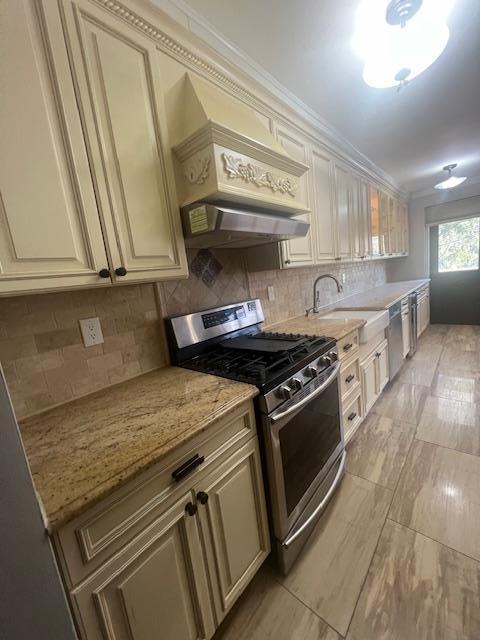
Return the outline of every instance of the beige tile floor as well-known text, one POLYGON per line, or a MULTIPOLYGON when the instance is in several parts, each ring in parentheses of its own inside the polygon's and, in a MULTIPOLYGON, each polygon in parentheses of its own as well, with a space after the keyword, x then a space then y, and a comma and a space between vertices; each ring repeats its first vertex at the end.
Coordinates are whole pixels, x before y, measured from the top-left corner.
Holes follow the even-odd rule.
POLYGON ((285 579, 269 566, 263 567, 215 634, 215 640, 426 640, 480 640, 480 327, 431 325, 422 336, 416 356, 405 364, 396 380, 386 389, 348 447, 347 472, 340 488, 313 533, 296 565, 285 579))

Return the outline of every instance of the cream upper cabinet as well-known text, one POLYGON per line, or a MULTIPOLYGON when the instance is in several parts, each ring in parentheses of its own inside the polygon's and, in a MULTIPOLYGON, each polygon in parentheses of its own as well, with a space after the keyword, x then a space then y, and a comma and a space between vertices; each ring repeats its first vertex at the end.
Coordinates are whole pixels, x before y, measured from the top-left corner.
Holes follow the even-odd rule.
POLYGON ((367 182, 355 174, 352 178, 352 207, 353 229, 353 253, 355 258, 364 259, 371 255, 370 224, 369 191, 369 186, 367 182))
POLYGON ((389 255, 395 255, 399 253, 400 238, 399 217, 398 201, 395 197, 391 196, 388 199, 388 221, 389 243, 389 255))
POLYGON ((379 189, 378 194, 379 226, 379 238, 380 256, 386 256, 390 253, 389 234, 389 199, 387 194, 383 191, 379 189))
MULTIPOLYGON (((310 214, 303 214, 295 217, 308 223, 309 222, 311 226, 309 231, 305 237, 290 240, 283 243, 283 258, 284 266, 307 266, 315 263, 314 246, 314 241, 316 221, 314 215, 310 214)), ((284 125, 276 125, 274 126, 275 132, 275 136, 285 150, 292 158, 310 166, 309 150, 307 140, 303 140, 299 132, 284 125)), ((304 190, 302 200, 307 203, 308 208, 312 208, 311 189, 311 177, 309 171, 300 182, 300 188, 304 190)))
POLYGON ((158 638, 181 640, 206 640, 212 636, 214 628, 213 613, 209 600, 208 578, 202 558, 202 546, 197 518, 187 513, 186 506, 193 503, 194 498, 191 492, 185 494, 141 535, 92 577, 70 593, 81 637, 85 640, 151 640, 158 638))
POLYGON ((370 226, 370 248, 372 257, 380 257, 382 253, 380 226, 379 197, 379 190, 370 184, 369 191, 370 226))
POLYGON ((408 206, 404 201, 399 201, 399 211, 400 243, 399 251, 404 255, 408 254, 409 250, 409 229, 408 210, 408 206))
POLYGON ((197 485, 196 494, 202 531, 206 544, 209 571, 214 587, 214 598, 217 622, 220 622, 257 571, 269 552, 269 536, 262 480, 262 473, 257 439, 253 438, 223 464, 197 485))
POLYGON ((339 163, 335 163, 336 210, 336 237, 337 241, 336 254, 336 259, 350 259, 352 255, 353 218, 351 214, 352 202, 352 177, 350 171, 345 167, 339 163))
POLYGON ((312 204, 312 214, 316 221, 316 252, 317 262, 334 260, 336 254, 334 185, 333 164, 332 158, 325 152, 319 148, 313 146, 311 156, 311 177, 313 199, 312 204))
POLYGON ((0 295, 61 287, 92 286, 106 283, 97 273, 108 265, 89 167, 61 27, 52 31, 49 45, 54 60, 47 58, 36 3, 31 0, 18 0, 1 3, 2 32, 0 42, 2 94, 0 106, 0 295))
POLYGON ((84 119, 94 177, 97 186, 107 241, 115 279, 121 281, 175 278, 188 273, 174 181, 173 169, 165 119, 158 53, 152 40, 90 2, 64 0, 66 34, 71 51, 74 74, 78 85, 78 98, 84 119))

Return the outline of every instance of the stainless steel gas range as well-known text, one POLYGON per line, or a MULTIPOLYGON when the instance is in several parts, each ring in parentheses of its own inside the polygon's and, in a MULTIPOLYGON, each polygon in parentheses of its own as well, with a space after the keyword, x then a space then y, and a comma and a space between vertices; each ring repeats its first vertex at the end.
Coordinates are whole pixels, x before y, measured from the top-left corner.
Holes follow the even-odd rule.
POLYGON ((343 476, 345 468, 345 452, 340 404, 339 365, 335 340, 327 337, 262 332, 263 312, 259 299, 239 303, 170 319, 167 323, 173 363, 188 368, 253 384, 259 388, 260 394, 257 400, 257 420, 262 433, 265 473, 268 487, 273 544, 280 568, 287 573, 343 476))

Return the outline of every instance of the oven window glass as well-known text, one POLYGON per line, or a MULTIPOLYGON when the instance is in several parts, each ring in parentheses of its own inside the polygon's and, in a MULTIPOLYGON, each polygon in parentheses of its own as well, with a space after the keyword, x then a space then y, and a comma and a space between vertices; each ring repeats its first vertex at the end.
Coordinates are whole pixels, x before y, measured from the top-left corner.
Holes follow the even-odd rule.
POLYGON ((310 402, 298 413, 293 416, 279 431, 279 435, 284 481, 287 512, 289 516, 323 468, 341 440, 341 434, 338 392, 338 383, 336 379, 326 390, 310 402))

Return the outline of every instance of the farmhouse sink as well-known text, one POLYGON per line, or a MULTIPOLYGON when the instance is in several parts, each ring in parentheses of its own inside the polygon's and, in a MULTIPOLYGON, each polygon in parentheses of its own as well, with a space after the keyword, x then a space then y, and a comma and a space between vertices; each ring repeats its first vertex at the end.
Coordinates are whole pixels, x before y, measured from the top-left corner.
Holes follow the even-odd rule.
POLYGON ((380 311, 356 310, 338 310, 319 316, 320 320, 350 319, 355 320, 362 319, 366 321, 365 325, 359 329, 359 339, 361 344, 367 343, 379 333, 387 327, 389 323, 389 313, 385 310, 380 311))

